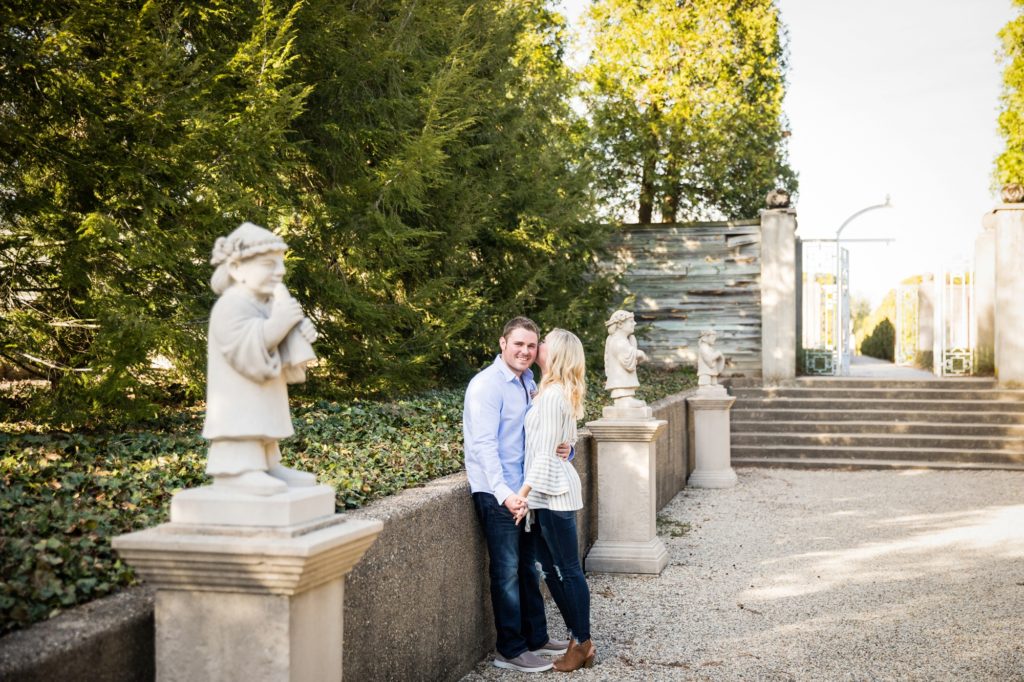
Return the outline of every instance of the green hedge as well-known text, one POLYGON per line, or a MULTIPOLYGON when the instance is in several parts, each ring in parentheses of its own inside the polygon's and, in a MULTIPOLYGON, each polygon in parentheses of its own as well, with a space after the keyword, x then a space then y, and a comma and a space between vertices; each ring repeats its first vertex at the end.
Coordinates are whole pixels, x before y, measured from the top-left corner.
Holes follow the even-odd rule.
MULTIPOLYGON (((132 570, 120 562, 108 543, 112 536, 165 522, 170 498, 175 491, 204 484, 205 441, 199 436, 203 414, 197 410, 178 410, 157 421, 138 425, 130 431, 51 432, 28 423, 0 423, 0 515, 3 519, 3 533, 0 537, 0 620, 3 633, 46 618, 64 609, 107 594, 133 582, 132 570)), ((316 402, 293 409, 296 436, 281 443, 286 462, 318 473, 320 481, 336 488, 338 509, 353 508, 386 495, 459 470, 462 466, 462 388, 426 392, 407 399, 391 401, 316 402)), ((693 371, 652 372, 642 369, 643 383, 639 394, 650 402, 695 384, 693 371)), ((596 418, 605 399, 600 378, 591 376, 587 419, 596 418)))

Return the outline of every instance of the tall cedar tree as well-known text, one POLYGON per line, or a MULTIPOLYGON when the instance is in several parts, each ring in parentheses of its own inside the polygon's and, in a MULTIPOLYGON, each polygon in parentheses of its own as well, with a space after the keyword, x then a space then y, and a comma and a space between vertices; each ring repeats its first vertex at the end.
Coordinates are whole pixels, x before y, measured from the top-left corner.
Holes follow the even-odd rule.
POLYGON ((1017 14, 999 33, 1003 45, 999 57, 1004 66, 1003 79, 1002 109, 998 118, 999 131, 1005 141, 1005 148, 996 160, 995 180, 999 186, 1011 183, 1024 183, 1024 0, 1013 0, 1017 14))
POLYGON ((322 331, 315 387, 335 395, 401 390, 450 380, 479 365, 492 352, 501 322, 511 314, 533 314, 543 323, 596 330, 609 289, 593 272, 593 250, 603 241, 599 231, 587 226, 590 199, 587 169, 577 161, 584 135, 567 102, 573 85, 562 63, 563 25, 540 1, 392 0, 277 2, 121 2, 6 2, 0 44, 0 241, 0 351, 5 361, 52 382, 35 406, 39 418, 67 424, 151 414, 172 385, 186 388, 185 397, 201 396, 210 293, 208 256, 213 240, 247 219, 275 228, 291 245, 289 285, 322 331))
POLYGON ((776 187, 796 190, 796 175, 787 165, 782 101, 784 92, 785 52, 778 10, 773 0, 687 0, 595 0, 586 21, 593 41, 592 56, 584 71, 603 195, 613 217, 622 218, 635 209, 641 224, 659 217, 663 222, 747 218, 757 214, 767 192, 776 187))
POLYGON ((285 136, 309 89, 288 79, 293 12, 266 3, 219 0, 203 3, 68 1, 6 2, 0 10, 0 102, 0 254, 0 352, 6 360, 53 384, 37 405, 40 417, 73 424, 114 408, 128 418, 152 413, 168 379, 190 386, 195 397, 205 359, 205 319, 210 303, 208 254, 214 238, 239 221, 273 222, 293 210, 295 195, 288 179, 302 167, 302 158, 285 136), (175 368, 158 383, 154 359, 171 359, 175 368))
POLYGON ((372 390, 415 387, 435 379, 438 366, 445 377, 461 379, 493 355, 503 321, 516 314, 530 314, 540 322, 599 332, 609 288, 594 272, 593 252, 604 238, 588 219, 592 200, 588 172, 576 161, 583 156, 583 126, 568 104, 574 85, 562 61, 564 27, 560 18, 545 9, 543 0, 447 0, 433 4, 407 0, 349 3, 311 2, 299 16, 300 79, 316 86, 296 127, 307 148, 311 168, 308 230, 292 241, 316 257, 295 264, 308 298, 330 311, 320 322, 332 375, 372 390))

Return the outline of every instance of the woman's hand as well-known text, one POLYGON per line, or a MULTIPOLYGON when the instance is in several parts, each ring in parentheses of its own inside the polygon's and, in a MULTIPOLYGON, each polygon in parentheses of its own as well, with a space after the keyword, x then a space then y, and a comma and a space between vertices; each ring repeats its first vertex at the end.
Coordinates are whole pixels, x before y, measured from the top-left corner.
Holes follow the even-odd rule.
POLYGON ((514 515, 515 525, 518 525, 523 518, 525 518, 529 511, 528 506, 525 502, 520 508, 514 515))

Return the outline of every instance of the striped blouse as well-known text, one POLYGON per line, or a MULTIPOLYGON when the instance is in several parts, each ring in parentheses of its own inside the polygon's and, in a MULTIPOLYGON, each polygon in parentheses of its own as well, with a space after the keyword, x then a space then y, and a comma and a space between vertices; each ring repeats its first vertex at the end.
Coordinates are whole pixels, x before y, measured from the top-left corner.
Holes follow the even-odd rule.
POLYGON ((557 446, 565 442, 575 444, 577 437, 577 426, 575 416, 560 384, 548 385, 535 401, 525 418, 526 441, 524 470, 526 483, 532 487, 527 499, 529 509, 549 509, 559 511, 573 511, 583 508, 583 503, 580 479, 572 464, 559 458, 555 452, 557 446))

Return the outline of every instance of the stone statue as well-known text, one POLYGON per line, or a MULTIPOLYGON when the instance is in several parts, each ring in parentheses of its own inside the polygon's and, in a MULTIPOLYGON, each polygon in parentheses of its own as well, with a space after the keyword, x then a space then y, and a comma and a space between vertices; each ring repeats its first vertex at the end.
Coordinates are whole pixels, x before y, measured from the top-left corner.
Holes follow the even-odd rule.
POLYGON ((715 330, 705 330, 701 332, 699 341, 697 369, 699 390, 706 387, 710 390, 719 390, 724 387, 718 386, 718 377, 724 368, 725 364, 725 359, 722 353, 713 347, 718 338, 715 330))
POLYGON ((237 492, 264 496, 285 492, 289 486, 315 486, 315 475, 282 466, 278 440, 294 435, 288 404, 287 384, 305 381, 305 366, 315 358, 311 345, 318 336, 315 328, 281 282, 285 273, 284 256, 288 246, 275 234, 252 223, 244 223, 227 236, 217 239, 210 262, 216 267, 210 286, 219 296, 210 314, 208 342, 208 364, 206 417, 202 435, 210 442, 206 471, 214 480, 214 486, 232 489, 237 492))
POLYGON ((790 207, 791 197, 789 193, 785 190, 780 188, 776 188, 769 192, 766 197, 766 205, 768 209, 782 209, 790 207))
POLYGON ((634 333, 636 324, 633 313, 623 310, 618 310, 605 322, 608 332, 605 349, 605 357, 606 389, 610 391, 615 408, 631 408, 644 407, 647 403, 634 397, 639 383, 636 373, 636 366, 647 359, 646 353, 638 349, 634 333))

